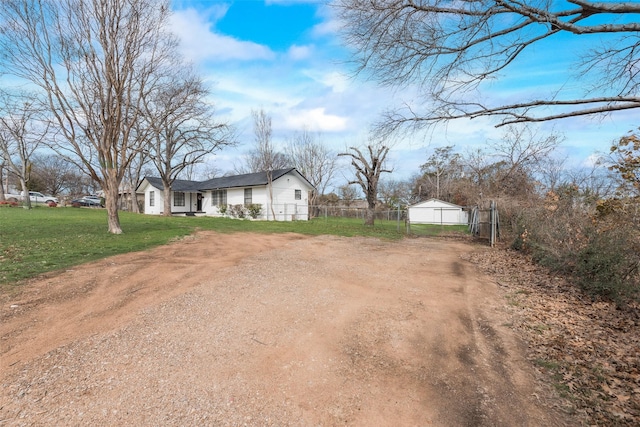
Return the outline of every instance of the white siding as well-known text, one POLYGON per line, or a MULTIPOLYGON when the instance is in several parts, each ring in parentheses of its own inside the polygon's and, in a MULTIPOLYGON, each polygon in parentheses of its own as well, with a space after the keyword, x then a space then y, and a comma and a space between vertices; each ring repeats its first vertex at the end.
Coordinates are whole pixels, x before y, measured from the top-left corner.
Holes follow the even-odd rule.
POLYGON ((177 192, 171 191, 171 209, 172 213, 183 213, 193 211, 195 211, 195 207, 192 207, 193 203, 193 199, 196 197, 190 197, 193 195, 190 193, 184 193, 184 206, 175 206, 175 193, 177 192))
MULTIPOLYGON (((161 188, 156 188, 145 182, 138 190, 144 192, 144 214, 158 215, 162 214, 164 210, 164 190, 161 188), (150 200, 150 193, 154 191, 154 203, 151 207, 150 200)), ((171 193, 171 205, 172 213, 180 213, 196 211, 197 205, 197 193, 193 193, 185 192, 185 206, 175 206, 174 192, 171 193)))
MULTIPOLYGON (((308 220, 308 193, 311 189, 310 184, 296 173, 289 173, 274 181, 272 186, 273 200, 273 214, 272 212, 269 192, 266 186, 227 188, 227 205, 244 205, 244 188, 252 188, 252 203, 262 205, 261 215, 256 219, 273 220, 275 215, 275 220, 283 221, 298 220, 308 220), (300 191, 300 200, 295 199, 296 190, 300 191)), ((163 190, 153 187, 145 179, 137 191, 144 193, 144 210, 145 214, 160 215, 164 209, 163 190), (150 206, 150 191, 154 191, 154 206, 150 206)), ((172 213, 197 212, 197 193, 185 193, 185 206, 174 206, 174 196, 172 191, 172 213)), ((209 216, 220 216, 218 207, 212 205, 212 191, 202 191, 202 207, 201 212, 209 216)))
POLYGON ((432 224, 455 225, 467 224, 468 220, 467 213, 459 206, 433 199, 411 206, 408 208, 409 222, 417 224, 432 224))
MULTIPOLYGON (((301 220, 308 220, 308 197, 309 185, 295 174, 288 174, 273 181, 273 208, 274 214, 272 213, 269 192, 267 186, 260 186, 235 188, 227 189, 227 204, 230 205, 244 204, 244 192, 245 188, 252 188, 252 203, 262 205, 261 215, 256 219, 273 220, 275 215, 275 219, 280 221, 301 220), (301 200, 295 200, 295 190, 300 190, 301 194, 301 200)), ((207 191, 205 195, 205 201, 203 208, 206 214, 216 216, 220 214, 216 206, 211 206, 211 191, 207 191)))
MULTIPOLYGON (((296 174, 287 174, 273 182, 273 203, 276 219, 281 221, 300 220, 308 220, 308 199, 309 185, 296 174), (301 190, 301 200, 295 200, 295 190, 301 190)), ((270 208, 268 211, 268 219, 272 219, 270 208)))
POLYGON ((162 189, 158 189, 151 186, 148 182, 144 181, 138 191, 144 191, 144 213, 154 215, 160 215, 163 209, 163 193, 162 189), (150 193, 153 192, 154 196, 154 203, 152 207, 150 204, 150 193))

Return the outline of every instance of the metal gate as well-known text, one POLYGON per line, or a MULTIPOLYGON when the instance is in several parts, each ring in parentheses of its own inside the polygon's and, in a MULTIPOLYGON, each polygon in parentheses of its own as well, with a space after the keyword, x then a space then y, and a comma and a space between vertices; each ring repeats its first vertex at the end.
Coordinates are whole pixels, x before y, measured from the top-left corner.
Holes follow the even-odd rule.
POLYGON ((487 239, 489 240, 491 247, 493 247, 500 236, 499 221, 499 216, 496 202, 491 200, 489 209, 482 209, 476 206, 472 211, 469 226, 472 234, 480 238, 487 239))

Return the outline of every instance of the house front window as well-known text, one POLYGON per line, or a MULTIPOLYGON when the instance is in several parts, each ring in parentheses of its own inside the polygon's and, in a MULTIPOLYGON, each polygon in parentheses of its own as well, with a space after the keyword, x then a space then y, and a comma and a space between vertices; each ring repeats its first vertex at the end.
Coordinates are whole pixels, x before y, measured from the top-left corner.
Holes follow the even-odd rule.
POLYGON ((214 190, 211 192, 212 198, 212 206, 216 206, 218 207, 227 205, 227 190, 214 190))
POLYGON ((295 200, 301 200, 301 190, 297 189, 295 191, 295 200))
POLYGON ((185 193, 183 192, 174 192, 174 206, 185 206, 185 193))
POLYGON ((252 189, 250 188, 245 188, 244 191, 244 206, 248 206, 248 205, 252 204, 252 189))
POLYGON ((149 194, 149 206, 151 207, 155 206, 155 191, 150 191, 149 194))

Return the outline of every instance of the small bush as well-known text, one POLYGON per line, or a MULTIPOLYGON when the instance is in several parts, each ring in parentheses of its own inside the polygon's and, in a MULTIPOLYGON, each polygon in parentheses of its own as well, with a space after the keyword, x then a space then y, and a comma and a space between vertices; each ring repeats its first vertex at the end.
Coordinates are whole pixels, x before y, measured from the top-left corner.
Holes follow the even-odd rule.
POLYGON ((246 217, 246 213, 245 208, 242 204, 238 204, 234 205, 229 205, 229 214, 234 218, 241 218, 241 219, 246 217))
POLYGON ((53 208, 57 207, 57 203, 52 201, 47 204, 49 206, 47 207, 51 207, 53 208))
POLYGON ((522 212, 516 219, 517 228, 512 245, 513 248, 529 253, 535 261, 556 271, 570 274, 574 271, 577 253, 586 245, 586 231, 593 227, 593 218, 594 206, 577 195, 574 187, 569 186, 556 192, 550 192, 536 205, 522 212))
POLYGON ((18 205, 18 203, 14 201, 10 201, 6 200, 4 201, 0 201, 0 207, 17 207, 18 205))
POLYGON ((254 219, 261 215, 262 211, 262 205, 260 204, 251 204, 247 206, 248 213, 251 218, 254 219))
POLYGON ((630 300, 636 299, 640 294, 640 235, 637 200, 606 200, 594 203, 579 195, 573 187, 568 187, 555 193, 550 192, 540 205, 522 212, 516 219, 512 248, 529 253, 534 261, 549 268, 554 271, 568 276, 587 293, 609 299, 621 305, 630 300))
POLYGON ((222 216, 226 215, 227 211, 227 205, 221 205, 219 206, 218 207, 218 211, 222 216))
POLYGON ((587 246, 578 253, 575 272, 579 285, 589 293, 606 297, 620 304, 628 300, 636 298, 640 292, 640 248, 637 241, 634 241, 634 233, 626 227, 617 227, 602 231, 595 230, 590 233, 587 246))

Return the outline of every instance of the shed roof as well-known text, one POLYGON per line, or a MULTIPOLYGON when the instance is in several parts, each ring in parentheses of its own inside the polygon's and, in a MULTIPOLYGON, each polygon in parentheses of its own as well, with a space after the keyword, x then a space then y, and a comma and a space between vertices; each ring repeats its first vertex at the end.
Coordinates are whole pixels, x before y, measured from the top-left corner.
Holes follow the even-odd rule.
POLYGON ((415 204, 408 207, 432 207, 430 206, 437 207, 441 207, 445 206, 446 207, 463 209, 464 207, 462 206, 447 202, 434 198, 432 198, 415 204))

